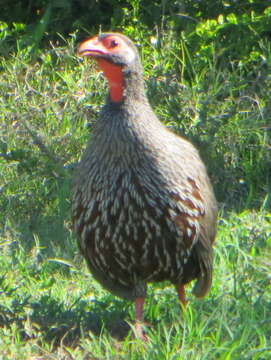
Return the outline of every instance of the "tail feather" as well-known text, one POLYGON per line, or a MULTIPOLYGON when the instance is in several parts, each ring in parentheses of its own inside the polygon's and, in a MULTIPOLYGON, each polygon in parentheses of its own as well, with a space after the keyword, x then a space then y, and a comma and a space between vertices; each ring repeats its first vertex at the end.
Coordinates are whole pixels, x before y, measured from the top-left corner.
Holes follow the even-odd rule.
POLYGON ((205 296, 208 292, 210 289, 212 282, 212 272, 213 254, 212 247, 206 241, 203 245, 203 243, 204 242, 200 241, 195 245, 195 249, 200 268, 200 273, 194 286, 192 291, 195 296, 200 298, 205 296))

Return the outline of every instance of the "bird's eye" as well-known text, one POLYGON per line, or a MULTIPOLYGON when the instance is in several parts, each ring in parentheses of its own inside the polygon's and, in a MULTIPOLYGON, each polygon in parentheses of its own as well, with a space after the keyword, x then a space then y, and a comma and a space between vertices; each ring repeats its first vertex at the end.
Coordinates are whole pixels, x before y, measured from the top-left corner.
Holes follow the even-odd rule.
POLYGON ((110 47, 113 48, 117 46, 118 46, 118 42, 115 40, 111 40, 110 47))

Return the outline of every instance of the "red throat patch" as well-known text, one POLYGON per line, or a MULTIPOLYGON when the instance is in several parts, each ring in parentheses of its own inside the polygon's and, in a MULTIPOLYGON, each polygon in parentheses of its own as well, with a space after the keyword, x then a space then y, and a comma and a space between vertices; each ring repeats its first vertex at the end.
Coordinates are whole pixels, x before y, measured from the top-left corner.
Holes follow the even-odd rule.
POLYGON ((121 66, 115 65, 103 59, 96 59, 99 66, 102 70, 104 74, 108 81, 109 85, 110 97, 113 102, 119 102, 123 100, 124 82, 123 75, 121 66))

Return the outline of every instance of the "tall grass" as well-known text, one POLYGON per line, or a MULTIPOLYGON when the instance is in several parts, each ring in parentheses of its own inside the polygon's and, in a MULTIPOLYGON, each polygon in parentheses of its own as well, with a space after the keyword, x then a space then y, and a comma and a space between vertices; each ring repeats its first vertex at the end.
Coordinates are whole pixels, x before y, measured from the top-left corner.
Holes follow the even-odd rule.
MULTIPOLYGON (((143 344, 133 336, 133 305, 110 295, 93 280, 80 256, 71 230, 70 213, 70 182, 77 162, 83 150, 107 91, 105 81, 93 63, 82 61, 75 56, 76 34, 60 39, 63 47, 52 42, 45 47, 37 47, 33 58, 33 47, 22 47, 19 42, 15 52, 6 52, 0 59, 0 225, 0 359, 150 359, 237 360, 242 359, 265 360, 271 359, 270 328, 271 315, 270 266, 271 251, 270 186, 270 78, 268 70, 270 65, 270 47, 265 38, 258 37, 254 57, 227 60, 224 45, 214 40, 222 29, 218 20, 215 25, 202 21, 192 31, 181 31, 165 26, 152 31, 143 26, 128 25, 125 19, 121 29, 139 44, 145 71, 146 89, 152 105, 162 121, 174 131, 187 137, 199 148, 209 170, 220 205, 219 232, 215 251, 214 282, 210 295, 200 302, 189 295, 189 306, 185 312, 181 311, 173 288, 168 284, 150 285, 146 310, 148 344, 143 344)), ((133 10, 134 22, 140 15, 140 9, 135 3, 133 10)))

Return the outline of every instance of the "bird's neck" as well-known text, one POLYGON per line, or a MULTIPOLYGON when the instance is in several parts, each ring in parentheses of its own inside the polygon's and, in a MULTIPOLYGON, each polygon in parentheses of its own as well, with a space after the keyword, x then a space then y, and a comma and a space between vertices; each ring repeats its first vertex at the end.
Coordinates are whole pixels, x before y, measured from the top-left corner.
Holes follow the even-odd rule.
POLYGON ((122 101, 124 92, 124 80, 123 76, 122 69, 120 66, 112 64, 107 61, 103 59, 99 59, 98 62, 99 67, 101 68, 104 74, 108 81, 109 87, 110 98, 112 102, 116 102, 117 103, 122 101))
POLYGON ((98 59, 98 64, 107 79, 109 87, 109 93, 111 102, 116 103, 127 102, 145 99, 144 85, 142 76, 141 69, 133 68, 124 68, 121 66, 113 64, 103 59, 98 59))

